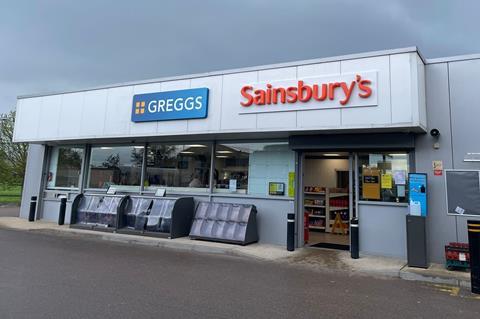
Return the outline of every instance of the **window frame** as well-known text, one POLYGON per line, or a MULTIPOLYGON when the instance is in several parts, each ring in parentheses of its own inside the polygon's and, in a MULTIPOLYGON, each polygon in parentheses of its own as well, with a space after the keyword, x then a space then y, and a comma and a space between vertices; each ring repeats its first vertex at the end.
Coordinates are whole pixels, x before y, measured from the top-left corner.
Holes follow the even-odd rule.
POLYGON ((127 147, 142 146, 144 151, 142 158, 142 163, 140 167, 140 185, 113 185, 118 186, 117 191, 119 192, 132 193, 136 193, 141 194, 143 182, 142 181, 143 173, 145 162, 145 157, 146 143, 123 143, 119 144, 109 143, 101 144, 88 144, 88 157, 85 162, 84 169, 85 173, 84 177, 83 190, 86 191, 103 192, 108 190, 108 188, 101 188, 89 187, 90 179, 91 175, 90 173, 91 169, 90 167, 92 156, 92 149, 98 147, 127 147), (127 187, 138 187, 137 191, 126 189, 127 187), (124 187, 125 189, 121 189, 124 187))
POLYGON ((142 191, 143 194, 151 194, 155 193, 158 188, 166 189, 168 194, 193 195, 210 195, 212 186, 212 162, 214 153, 215 141, 211 140, 207 141, 203 140, 201 141, 154 141, 147 143, 145 147, 143 167, 142 191), (159 144, 168 145, 185 145, 204 144, 210 153, 210 162, 208 163, 208 167, 210 170, 209 176, 208 187, 202 188, 179 187, 165 186, 153 186, 154 189, 148 189, 145 187, 145 183, 147 176, 147 150, 149 146, 156 145, 161 145, 159 144))
POLYGON ((83 177, 82 178, 83 170, 85 163, 85 157, 87 150, 86 144, 59 144, 57 145, 47 145, 46 159, 47 159, 45 168, 44 185, 45 185, 44 189, 47 191, 78 191, 82 189, 83 177), (50 171, 51 157, 53 153, 53 148, 81 148, 83 152, 82 153, 80 169, 78 180, 77 187, 55 186, 48 186, 48 172, 50 171))
MULTIPOLYGON (((281 196, 277 195, 269 195, 268 192, 264 195, 258 194, 248 194, 248 185, 245 193, 231 192, 217 192, 213 180, 213 175, 211 181, 212 186, 210 196, 227 197, 253 198, 268 199, 291 200, 295 200, 297 191, 295 190, 293 197, 288 196, 288 183, 285 184, 285 195, 281 196)), ((273 139, 245 139, 223 140, 219 140, 215 141, 212 159, 212 175, 215 168, 215 156, 217 148, 217 145, 222 144, 269 144, 280 143, 285 144, 288 148, 289 143, 288 139, 282 138, 275 138, 273 139)), ((294 172, 296 172, 296 167, 298 164, 295 155, 294 157, 294 172)), ((291 152, 296 153, 294 150, 289 149, 291 152)))
POLYGON ((355 180, 357 181, 355 186, 358 191, 357 196, 357 203, 362 204, 385 205, 402 206, 408 205, 409 198, 408 191, 408 174, 414 172, 415 172, 415 150, 410 150, 404 149, 402 150, 368 150, 357 152, 355 152, 355 180), (362 179, 363 175, 361 175, 361 162, 360 158, 363 156, 368 156, 371 154, 380 154, 384 156, 390 154, 401 154, 405 154, 407 162, 408 168, 406 171, 405 182, 405 188, 406 194, 404 201, 386 201, 382 199, 378 200, 368 199, 364 199, 362 196, 361 187, 362 179))
MULTIPOLYGON (((267 139, 263 138, 261 139, 234 139, 228 140, 224 139, 220 140, 191 140, 173 141, 171 140, 163 141, 154 140, 149 142, 129 143, 100 143, 47 145, 47 170, 50 163, 50 156, 51 148, 55 146, 80 147, 84 150, 78 188, 47 188, 47 177, 45 177, 45 190, 61 190, 81 192, 90 191, 88 192, 102 193, 108 190, 104 188, 93 188, 89 187, 90 177, 90 165, 92 148, 101 147, 143 146, 144 148, 141 170, 140 185, 129 186, 137 189, 122 189, 122 186, 128 185, 119 185, 117 192, 129 194, 152 195, 157 190, 148 190, 144 185, 146 174, 146 165, 147 147, 152 144, 172 144, 176 145, 203 144, 209 146, 211 156, 210 161, 209 187, 205 188, 205 192, 191 191, 183 191, 188 188, 165 187, 169 195, 212 197, 236 197, 241 198, 264 199, 286 200, 291 201, 296 197, 288 197, 288 190, 285 191, 287 195, 281 196, 253 194, 249 194, 214 192, 213 178, 213 174, 215 167, 215 157, 217 144, 236 144, 259 143, 284 143, 288 144, 288 139, 282 138, 267 139)), ((295 160, 295 166, 297 165, 295 160)))

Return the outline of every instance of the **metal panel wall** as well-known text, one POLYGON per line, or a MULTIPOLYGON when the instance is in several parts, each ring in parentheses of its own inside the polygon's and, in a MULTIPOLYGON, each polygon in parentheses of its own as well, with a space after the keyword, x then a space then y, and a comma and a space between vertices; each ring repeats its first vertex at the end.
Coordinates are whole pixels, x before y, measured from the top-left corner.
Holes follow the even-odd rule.
POLYGON ((358 217, 359 215, 359 234, 360 252, 368 254, 394 257, 406 259, 406 225, 405 221, 408 210, 408 206, 388 206, 363 203, 359 205, 358 217))
POLYGON ((428 173, 428 185, 429 189, 428 204, 427 229, 427 240, 429 260, 433 262, 444 262, 444 245, 451 241, 456 241, 457 237, 456 234, 455 217, 446 215, 445 186, 443 176, 434 176, 432 166, 432 161, 437 160, 442 160, 444 168, 452 168, 451 138, 449 94, 448 72, 446 63, 443 64, 426 65, 426 87, 427 101, 428 129, 436 128, 440 130, 440 135, 438 139, 431 137, 430 134, 418 135, 415 140, 415 158, 416 172, 428 173), (434 150, 433 143, 439 142, 440 148, 434 150))
POLYGON ((416 52, 407 52, 398 54, 311 64, 244 72, 242 71, 220 75, 191 78, 144 84, 127 85, 119 87, 105 88, 79 92, 20 99, 17 104, 18 111, 16 121, 15 140, 30 142, 116 138, 205 134, 211 133, 282 132, 312 130, 332 130, 384 128, 399 128, 422 131, 426 125, 418 114, 423 114, 425 106, 421 99, 423 87, 418 83, 423 65, 416 52), (377 72, 378 87, 376 93, 378 100, 378 106, 356 107, 343 107, 335 109, 302 110, 299 102, 299 111, 246 114, 238 114, 242 110, 240 90, 242 86, 253 83, 281 80, 292 80, 310 77, 372 71, 377 72), (185 89, 201 86, 209 88, 209 113, 206 119, 135 123, 130 121, 133 94, 185 89))
MULTIPOLYGON (((341 114, 335 109, 327 109, 323 110, 312 110, 300 112, 297 112, 297 126, 303 128, 314 128, 316 127, 333 128, 341 126, 341 114)), ((330 63, 316 64, 312 65, 300 66, 297 69, 298 78, 337 74, 341 73, 340 62, 332 62, 330 63)))
MULTIPOLYGON (((451 121, 453 144, 452 154, 453 162, 453 168, 460 169, 480 169, 480 162, 464 162, 464 158, 467 153, 480 153, 480 145, 478 138, 480 135, 480 125, 477 123, 480 118, 480 110, 478 98, 478 89, 480 86, 480 59, 479 59, 448 63, 449 69, 450 96, 451 112, 451 121)), ((457 217, 457 232, 459 241, 464 242, 468 242, 467 225, 467 218, 463 217, 457 217)))
POLYGON ((20 210, 20 218, 28 218, 29 212, 30 202, 31 196, 39 196, 42 182, 42 176, 43 162, 45 151, 45 147, 42 145, 33 145, 29 145, 27 161, 24 180, 24 184, 22 192, 22 198, 20 210))

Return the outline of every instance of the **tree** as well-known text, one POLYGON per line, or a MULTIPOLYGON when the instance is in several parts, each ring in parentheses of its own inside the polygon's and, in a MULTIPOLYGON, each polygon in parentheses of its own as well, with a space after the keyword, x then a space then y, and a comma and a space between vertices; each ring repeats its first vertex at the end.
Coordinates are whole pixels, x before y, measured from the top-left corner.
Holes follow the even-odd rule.
POLYGON ((0 183, 14 185, 23 185, 26 165, 28 147, 28 143, 15 143, 12 141, 14 128, 15 114, 15 110, 1 115, 0 128, 0 176, 1 180, 0 183))

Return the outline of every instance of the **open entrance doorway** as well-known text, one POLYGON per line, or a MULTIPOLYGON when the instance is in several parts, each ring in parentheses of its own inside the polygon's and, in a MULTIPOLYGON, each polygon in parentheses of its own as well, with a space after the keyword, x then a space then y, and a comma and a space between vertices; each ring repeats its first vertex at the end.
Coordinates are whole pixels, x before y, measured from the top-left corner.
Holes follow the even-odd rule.
POLYGON ((304 237, 305 245, 311 247, 339 249, 344 250, 349 250, 350 246, 349 229, 349 222, 353 214, 352 181, 352 157, 349 153, 317 152, 304 153, 303 162, 302 194, 304 218, 304 237))

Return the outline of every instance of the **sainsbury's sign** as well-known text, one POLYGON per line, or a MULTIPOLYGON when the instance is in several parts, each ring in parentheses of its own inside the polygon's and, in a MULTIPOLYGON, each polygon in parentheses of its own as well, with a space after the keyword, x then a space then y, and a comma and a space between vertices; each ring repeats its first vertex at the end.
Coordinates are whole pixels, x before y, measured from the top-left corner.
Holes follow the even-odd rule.
POLYGON ((301 80, 287 81, 264 82, 243 86, 240 92, 242 96, 240 114, 305 110, 358 107, 363 106, 375 106, 378 104, 377 99, 377 71, 366 72, 320 77, 305 78, 301 80))

